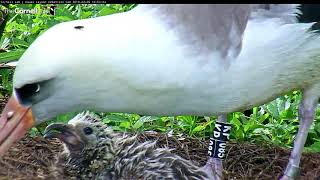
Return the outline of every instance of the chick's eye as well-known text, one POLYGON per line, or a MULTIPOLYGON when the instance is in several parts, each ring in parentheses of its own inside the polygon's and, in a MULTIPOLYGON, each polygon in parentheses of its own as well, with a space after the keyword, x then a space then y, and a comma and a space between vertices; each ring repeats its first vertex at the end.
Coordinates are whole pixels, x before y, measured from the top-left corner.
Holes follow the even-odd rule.
POLYGON ((83 130, 83 132, 87 135, 89 135, 93 133, 93 129, 89 127, 85 127, 83 130))

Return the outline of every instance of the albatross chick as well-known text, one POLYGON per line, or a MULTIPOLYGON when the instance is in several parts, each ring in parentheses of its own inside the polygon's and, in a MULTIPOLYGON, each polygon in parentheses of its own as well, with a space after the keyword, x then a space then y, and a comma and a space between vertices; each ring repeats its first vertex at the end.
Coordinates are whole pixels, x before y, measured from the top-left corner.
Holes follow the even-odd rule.
POLYGON ((159 179, 192 180, 199 180, 208 179, 207 174, 191 162, 171 153, 169 149, 165 148, 155 148, 156 142, 148 141, 140 144, 135 136, 130 136, 126 134, 112 132, 112 129, 103 124, 97 117, 89 113, 82 113, 71 119, 68 124, 56 123, 50 125, 45 129, 45 138, 57 138, 63 142, 64 146, 64 151, 60 154, 54 167, 55 174, 76 174, 77 178, 82 179, 106 179, 110 180, 129 179, 159 179))

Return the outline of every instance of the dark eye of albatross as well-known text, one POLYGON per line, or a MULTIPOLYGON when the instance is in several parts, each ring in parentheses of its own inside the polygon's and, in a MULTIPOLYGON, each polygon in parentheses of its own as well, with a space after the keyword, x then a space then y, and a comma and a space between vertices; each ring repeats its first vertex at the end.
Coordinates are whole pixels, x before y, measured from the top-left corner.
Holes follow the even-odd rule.
POLYGON ((32 84, 27 84, 20 88, 15 88, 16 93, 18 97, 23 104, 29 104, 30 102, 30 98, 36 94, 36 93, 40 92, 40 84, 36 83, 32 84))
POLYGON ((83 130, 83 132, 87 135, 89 135, 93 133, 93 129, 89 127, 85 127, 83 130))

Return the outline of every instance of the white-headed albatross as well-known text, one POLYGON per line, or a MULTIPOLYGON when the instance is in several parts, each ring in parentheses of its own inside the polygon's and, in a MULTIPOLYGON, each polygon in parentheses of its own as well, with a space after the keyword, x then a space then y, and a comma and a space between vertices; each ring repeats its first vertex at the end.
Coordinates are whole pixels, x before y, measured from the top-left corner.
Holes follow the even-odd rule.
MULTIPOLYGON (((29 128, 64 112, 89 109, 99 111, 136 113, 150 115, 218 115, 219 127, 226 126, 226 114, 251 108, 270 101, 283 94, 295 90, 303 90, 303 96, 299 111, 300 126, 283 180, 293 178, 297 173, 302 151, 310 126, 313 121, 315 110, 320 93, 320 37, 313 29, 317 23, 298 23, 295 15, 298 11, 296 5, 140 5, 131 11, 102 17, 61 23, 51 28, 39 37, 28 49, 21 58, 14 74, 13 94, 2 113, 0 123, 0 155, 4 154, 12 144, 23 136, 29 128)), ((220 178, 222 167, 220 159, 212 155, 204 168, 212 173, 212 179, 220 178)), ((218 136, 219 140, 226 138, 218 136)), ((211 141, 217 144, 217 139, 211 141)))

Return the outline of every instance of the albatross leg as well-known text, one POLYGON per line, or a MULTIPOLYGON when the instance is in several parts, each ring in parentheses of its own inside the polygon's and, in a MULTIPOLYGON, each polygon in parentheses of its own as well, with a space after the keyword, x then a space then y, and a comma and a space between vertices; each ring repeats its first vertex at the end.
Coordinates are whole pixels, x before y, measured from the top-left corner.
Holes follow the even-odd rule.
MULTIPOLYGON (((223 166, 222 162, 223 162, 222 158, 215 158, 210 152, 210 145, 212 148, 212 139, 210 139, 209 150, 209 157, 206 164, 203 168, 208 174, 210 180, 219 180, 223 179, 223 166)), ((217 127, 217 123, 223 123, 221 124, 227 123, 227 115, 223 114, 225 115, 219 115, 216 123, 216 127, 217 127)), ((222 128, 221 131, 222 132, 223 132, 222 128)), ((223 155, 224 157, 224 152, 223 155)), ((229 130, 230 132, 230 129, 229 130)), ((225 149, 225 146, 224 147, 225 149)))
POLYGON ((314 119, 315 113, 316 108, 319 96, 316 95, 315 91, 312 91, 315 89, 308 89, 303 92, 303 96, 298 110, 299 116, 299 124, 300 122, 299 128, 294 144, 294 146, 289 159, 289 162, 285 171, 284 176, 280 179, 284 180, 295 179, 299 174, 299 165, 302 154, 302 153, 307 137, 310 127, 314 119))

